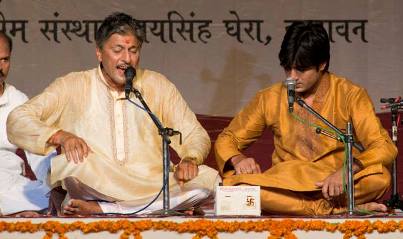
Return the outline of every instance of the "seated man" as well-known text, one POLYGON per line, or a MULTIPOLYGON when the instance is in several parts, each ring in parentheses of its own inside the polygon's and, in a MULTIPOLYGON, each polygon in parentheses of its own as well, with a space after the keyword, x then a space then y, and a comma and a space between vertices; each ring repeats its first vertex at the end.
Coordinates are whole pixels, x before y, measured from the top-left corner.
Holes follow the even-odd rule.
POLYGON ((4 33, 0 31, 0 128, 1 134, 0 141, 0 177, 1 181, 0 190, 0 215, 31 216, 35 216, 40 215, 36 212, 48 208, 48 192, 51 190, 47 184, 47 174, 50 164, 49 157, 45 157, 31 154, 26 152, 27 159, 38 180, 32 181, 28 178, 23 176, 23 161, 16 153, 17 147, 9 142, 7 138, 6 127, 6 121, 9 114, 13 109, 27 101, 27 96, 13 86, 5 82, 10 68, 10 61, 12 49, 12 40, 4 33))
MULTIPOLYGON (((261 201, 263 210, 275 214, 306 215, 322 215, 346 212, 346 195, 344 191, 343 178, 344 145, 336 140, 316 133, 309 123, 326 126, 296 103, 294 112, 290 114, 287 102, 287 90, 282 83, 278 83, 257 93, 254 99, 234 118, 230 124, 219 136, 215 145, 216 158, 220 169, 224 176, 224 185, 237 185, 244 184, 261 186, 261 201), (275 148, 272 157, 272 167, 262 173, 255 159, 242 154, 242 150, 259 138, 267 126, 273 131, 275 148)), ((354 152, 354 172, 355 202, 358 208, 385 212, 387 207, 374 201, 379 200, 390 185, 390 175, 385 166, 390 165, 396 156, 397 150, 375 114, 373 105, 366 91, 348 80, 328 72, 330 53, 329 38, 323 26, 309 22, 299 22, 291 25, 287 30, 279 54, 280 64, 284 68, 286 76, 296 80, 296 96, 301 98, 310 106, 337 127, 345 129, 348 121, 352 122, 355 130, 354 139, 364 146, 365 152, 354 152)))
MULTIPOLYGON (((152 200, 162 188, 162 177, 163 171, 161 138, 156 127, 147 112, 125 100, 125 70, 130 66, 136 69, 137 73, 132 86, 141 92, 150 109, 162 122, 164 126, 178 130, 182 133, 183 144, 179 144, 179 137, 173 137, 171 145, 182 160, 175 167, 175 172, 170 175, 170 186, 173 199, 170 204, 172 208, 183 202, 200 203, 200 200, 208 196, 219 178, 218 172, 205 166, 199 166, 210 150, 210 141, 206 131, 202 127, 174 85, 158 72, 138 68, 141 47, 144 39, 144 33, 132 17, 123 13, 115 13, 105 19, 96 33, 96 54, 100 67, 86 71, 71 73, 56 80, 40 94, 15 110, 10 114, 7 125, 10 141, 21 147, 43 155, 60 145, 63 153, 51 161, 51 182, 53 186, 60 185, 68 192, 63 204, 63 214, 126 213, 132 213, 152 200)), ((156 205, 162 205, 159 200, 152 209, 162 209, 156 205)), ((131 99, 140 104, 132 93, 131 99)))

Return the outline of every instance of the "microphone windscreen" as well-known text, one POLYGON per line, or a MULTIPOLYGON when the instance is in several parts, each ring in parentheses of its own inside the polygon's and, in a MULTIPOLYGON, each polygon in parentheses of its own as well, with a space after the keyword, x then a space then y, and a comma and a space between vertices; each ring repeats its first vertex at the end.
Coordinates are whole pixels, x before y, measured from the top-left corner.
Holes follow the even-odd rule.
POLYGON ((290 77, 286 79, 284 83, 284 84, 287 88, 290 87, 295 87, 296 84, 296 80, 290 77))
POLYGON ((129 66, 128 69, 127 67, 124 73, 126 79, 128 79, 132 80, 136 74, 136 70, 133 67, 129 66))
POLYGON ((136 74, 136 70, 133 67, 129 66, 129 67, 125 69, 124 76, 125 74, 125 80, 126 80, 124 89, 125 91, 125 95, 126 99, 129 99, 130 93, 131 92, 133 87, 131 86, 133 85, 132 81, 136 74))

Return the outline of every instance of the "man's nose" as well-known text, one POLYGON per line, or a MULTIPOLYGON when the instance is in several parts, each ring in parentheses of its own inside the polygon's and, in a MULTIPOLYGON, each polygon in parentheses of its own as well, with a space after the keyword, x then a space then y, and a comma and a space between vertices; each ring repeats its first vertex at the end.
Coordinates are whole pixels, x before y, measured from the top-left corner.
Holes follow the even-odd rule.
POLYGON ((122 59, 125 63, 130 64, 130 52, 127 50, 126 49, 123 53, 122 59))
POLYGON ((299 76, 299 72, 295 69, 291 69, 289 77, 294 78, 292 79, 297 80, 299 76))

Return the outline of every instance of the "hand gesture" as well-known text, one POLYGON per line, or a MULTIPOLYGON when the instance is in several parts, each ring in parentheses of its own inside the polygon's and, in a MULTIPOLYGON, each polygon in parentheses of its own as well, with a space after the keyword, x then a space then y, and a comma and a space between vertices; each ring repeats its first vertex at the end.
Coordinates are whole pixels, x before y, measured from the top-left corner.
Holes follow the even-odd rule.
MULTIPOLYGON (((347 181, 347 174, 344 169, 343 167, 337 170, 337 171, 326 178, 325 180, 315 183, 316 186, 322 188, 322 193, 325 199, 329 200, 342 194, 343 192, 343 172, 346 179, 347 181)), ((363 169, 363 168, 362 164, 358 161, 354 159, 355 160, 353 163, 352 169, 354 173, 356 173, 361 170, 363 169)))
POLYGON ((191 180, 197 176, 198 174, 198 167, 195 161, 188 159, 184 158, 179 164, 177 164, 175 169, 174 176, 180 186, 183 186, 184 183, 191 180))
POLYGON ((51 144, 56 145, 60 145, 65 154, 68 161, 73 161, 74 163, 83 162, 84 158, 87 157, 89 152, 91 151, 89 147, 83 139, 75 135, 65 131, 61 130, 57 132, 47 141, 51 144))
POLYGON ((322 188, 322 193, 324 198, 328 200, 335 197, 340 196, 343 192, 343 168, 340 168, 334 173, 329 176, 324 180, 316 183, 315 185, 322 188))
POLYGON ((257 164, 254 158, 248 157, 244 155, 240 154, 231 158, 230 160, 235 170, 236 174, 255 174, 261 173, 261 170, 259 164, 257 164))

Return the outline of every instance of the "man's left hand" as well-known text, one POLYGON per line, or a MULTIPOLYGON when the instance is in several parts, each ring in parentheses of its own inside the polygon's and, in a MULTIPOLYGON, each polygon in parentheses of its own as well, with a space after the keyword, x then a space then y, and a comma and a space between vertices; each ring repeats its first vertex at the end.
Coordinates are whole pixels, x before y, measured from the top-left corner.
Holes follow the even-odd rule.
POLYGON ((322 193, 325 199, 329 200, 342 194, 343 192, 343 168, 341 168, 329 176, 324 180, 316 183, 315 185, 322 188, 322 193))
POLYGON ((194 178, 198 175, 198 167, 195 161, 188 159, 183 159, 177 166, 176 164, 176 169, 174 175, 175 178, 180 186, 183 186, 184 183, 193 179, 194 178))
MULTIPOLYGON (((315 183, 316 186, 322 188, 322 193, 325 199, 329 200, 332 198, 339 196, 344 193, 343 192, 343 174, 344 172, 343 167, 339 169, 334 173, 329 176, 323 181, 322 181, 315 183)), ((363 167, 359 161, 355 161, 353 162, 353 166, 352 168, 354 173, 356 173, 361 170, 363 169, 363 167)), ((345 175, 345 178, 347 178, 347 175, 345 175)))

